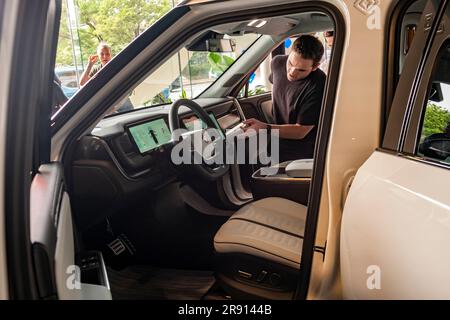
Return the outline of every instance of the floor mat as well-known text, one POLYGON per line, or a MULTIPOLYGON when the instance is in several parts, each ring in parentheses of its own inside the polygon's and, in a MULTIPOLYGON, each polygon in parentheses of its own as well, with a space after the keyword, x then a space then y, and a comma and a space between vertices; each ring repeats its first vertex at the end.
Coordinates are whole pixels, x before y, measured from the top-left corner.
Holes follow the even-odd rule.
POLYGON ((118 271, 108 268, 108 276, 113 299, 120 300, 127 300, 131 299, 142 300, 160 300, 164 299, 173 300, 200 300, 208 291, 213 286, 215 279, 212 271, 181 270, 173 269, 164 269, 145 266, 134 266, 118 271))

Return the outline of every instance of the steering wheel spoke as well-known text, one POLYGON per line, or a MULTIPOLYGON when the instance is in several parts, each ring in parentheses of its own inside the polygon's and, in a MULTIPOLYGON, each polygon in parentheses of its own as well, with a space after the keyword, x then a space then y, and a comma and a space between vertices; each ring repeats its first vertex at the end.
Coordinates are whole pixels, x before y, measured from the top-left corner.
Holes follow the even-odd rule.
MULTIPOLYGON (((201 154, 196 149, 197 145, 190 143, 189 150, 190 154, 189 157, 190 163, 183 163, 177 166, 181 169, 191 171, 195 174, 207 180, 212 181, 217 180, 227 173, 229 169, 229 165, 220 160, 221 155, 215 153, 217 141, 204 141, 205 129, 198 132, 192 133, 190 139, 194 135, 201 134, 200 138, 202 143, 201 148, 201 154), (213 153, 211 157, 208 157, 208 153, 206 152, 208 148, 213 148, 213 153)), ((187 99, 181 99, 172 104, 169 115, 169 123, 172 134, 172 139, 175 144, 183 143, 187 144, 185 140, 187 137, 185 131, 180 128, 179 107, 184 106, 193 111, 196 116, 206 124, 208 128, 219 130, 204 109, 194 101, 187 99)))

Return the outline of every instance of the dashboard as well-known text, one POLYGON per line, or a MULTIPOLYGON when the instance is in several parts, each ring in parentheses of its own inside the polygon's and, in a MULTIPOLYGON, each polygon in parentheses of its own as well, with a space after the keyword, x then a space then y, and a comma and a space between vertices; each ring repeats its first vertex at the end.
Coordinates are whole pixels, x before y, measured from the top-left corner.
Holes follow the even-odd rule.
MULTIPOLYGON (((107 159, 115 165, 120 173, 127 179, 138 179, 158 171, 171 172, 164 164, 170 162, 167 153, 170 149, 171 134, 168 123, 168 116, 170 109, 170 104, 146 109, 142 109, 105 118, 99 122, 91 133, 80 140, 75 156, 75 160, 95 159, 99 157, 99 151, 103 150, 102 160, 107 159)), ((237 100, 228 98, 221 98, 217 99, 196 99, 195 101, 206 110, 212 120, 220 130, 221 137, 226 138, 226 131, 238 126, 245 118, 241 108, 237 100)), ((204 123, 186 107, 180 107, 180 113, 181 127, 188 131, 206 127, 204 123)))
MULTIPOLYGON (((132 111, 108 117, 99 122, 90 134, 83 136, 77 143, 73 151, 71 167, 71 187, 76 211, 82 213, 77 215, 78 223, 83 226, 89 226, 102 217, 97 212, 105 212, 106 215, 124 205, 126 201, 131 201, 140 194, 153 190, 157 190, 178 179, 178 174, 171 162, 171 134, 168 123, 168 117, 170 109, 170 105, 132 111)), ((245 117, 239 104, 235 99, 227 98, 219 99, 195 99, 197 103, 204 108, 211 118, 219 127, 224 137, 238 127, 245 117)), ((180 126, 188 131, 205 125, 187 108, 180 108, 180 126)))
MULTIPOLYGON (((145 154, 154 150, 170 142, 171 140, 171 132, 168 125, 166 117, 162 116, 162 117, 126 125, 126 131, 131 140, 136 147, 140 154, 145 154)), ((207 125, 195 115, 191 115, 183 118, 181 120, 185 129, 189 132, 193 132, 207 129, 207 125)), ((225 134, 222 127, 213 112, 208 112, 209 116, 215 125, 219 130, 220 137, 225 140, 225 134)))

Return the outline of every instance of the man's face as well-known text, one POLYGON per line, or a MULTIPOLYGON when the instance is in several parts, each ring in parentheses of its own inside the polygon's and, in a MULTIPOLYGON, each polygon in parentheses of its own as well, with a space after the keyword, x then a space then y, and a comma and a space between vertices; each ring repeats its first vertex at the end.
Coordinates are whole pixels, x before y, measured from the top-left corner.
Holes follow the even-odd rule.
POLYGON ((289 81, 295 81, 303 79, 309 76, 309 74, 317 69, 319 65, 314 65, 313 60, 309 59, 305 59, 299 54, 293 51, 289 54, 286 66, 287 70, 287 77, 289 81))
POLYGON ((102 65, 103 66, 108 63, 111 59, 111 53, 109 49, 105 47, 104 47, 99 50, 97 54, 98 54, 99 59, 102 65))

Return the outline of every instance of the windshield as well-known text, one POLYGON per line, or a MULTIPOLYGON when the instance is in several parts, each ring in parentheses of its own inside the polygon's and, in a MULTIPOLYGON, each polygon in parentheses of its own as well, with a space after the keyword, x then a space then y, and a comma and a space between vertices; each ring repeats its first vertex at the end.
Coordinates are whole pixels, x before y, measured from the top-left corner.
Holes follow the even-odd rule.
MULTIPOLYGON (((113 2, 100 2, 93 0, 63 1, 54 80, 53 114, 57 113, 81 88, 98 75, 106 64, 115 62, 113 57, 179 2, 170 0, 135 2, 127 1, 113 2)), ((254 33, 244 33, 227 35, 227 31, 219 32, 205 30, 201 37, 175 53, 139 84, 121 101, 111 109, 111 113, 119 113, 140 108, 171 103, 180 98, 194 98, 198 96, 220 77, 261 35, 254 33)))
POLYGON ((185 48, 178 51, 167 60, 156 70, 129 93, 128 97, 119 103, 114 109, 114 113, 119 113, 140 108, 172 103, 181 98, 195 98, 205 90, 213 83, 261 36, 257 34, 246 34, 239 36, 227 36, 225 39, 235 45, 232 51, 228 52, 191 51, 185 48))

